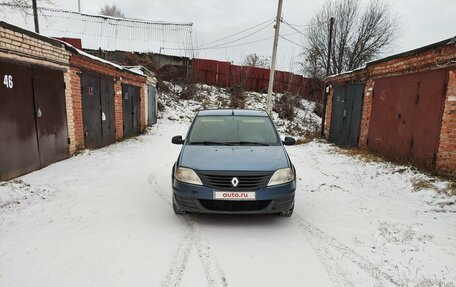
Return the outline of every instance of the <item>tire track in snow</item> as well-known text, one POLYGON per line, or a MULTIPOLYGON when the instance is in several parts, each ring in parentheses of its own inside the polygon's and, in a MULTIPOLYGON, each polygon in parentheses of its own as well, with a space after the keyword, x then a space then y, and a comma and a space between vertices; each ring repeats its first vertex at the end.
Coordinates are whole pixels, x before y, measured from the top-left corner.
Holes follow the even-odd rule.
POLYGON ((162 280, 161 285, 162 287, 171 286, 180 286, 180 282, 181 282, 187 265, 189 260, 190 254, 191 253, 194 241, 193 230, 189 228, 186 233, 179 246, 167 272, 165 276, 162 280))
POLYGON ((331 248, 352 262, 378 282, 379 286, 400 286, 400 284, 390 275, 385 272, 362 256, 357 253, 349 247, 338 241, 332 236, 325 233, 316 227, 311 225, 295 213, 293 217, 305 235, 311 242, 312 247, 316 250, 322 260, 324 265, 327 267, 330 276, 336 286, 354 286, 346 278, 333 256, 332 257, 327 247, 331 248))
MULTIPOLYGON (((201 237, 201 232, 194 219, 191 215, 185 214, 187 215, 180 216, 180 219, 187 230, 181 242, 171 263, 168 271, 164 278, 162 279, 161 286, 180 286, 185 270, 189 260, 192 249, 195 247, 203 267, 206 277, 209 286, 214 287, 228 286, 224 273, 212 252, 206 240, 201 237)), ((165 192, 160 187, 155 173, 164 168, 168 168, 171 167, 167 164, 159 167, 149 176, 148 181, 149 184, 155 187, 154 191, 169 205, 172 207, 172 201, 171 192, 165 192)))
POLYGON ((327 247, 320 239, 315 237, 313 233, 302 225, 301 218, 294 213, 293 218, 297 223, 300 228, 303 232, 305 237, 312 247, 317 253, 322 263, 326 269, 330 278, 333 283, 335 287, 353 287, 353 284, 346 278, 345 274, 341 271, 335 258, 331 254, 327 247))

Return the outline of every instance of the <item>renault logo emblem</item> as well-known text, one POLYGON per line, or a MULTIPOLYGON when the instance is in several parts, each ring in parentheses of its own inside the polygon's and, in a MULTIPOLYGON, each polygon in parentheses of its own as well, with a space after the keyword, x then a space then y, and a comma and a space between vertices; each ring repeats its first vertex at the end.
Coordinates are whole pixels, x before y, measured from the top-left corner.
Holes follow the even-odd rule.
POLYGON ((233 177, 233 179, 231 181, 233 187, 237 187, 238 183, 239 185, 239 180, 235 177, 233 177))

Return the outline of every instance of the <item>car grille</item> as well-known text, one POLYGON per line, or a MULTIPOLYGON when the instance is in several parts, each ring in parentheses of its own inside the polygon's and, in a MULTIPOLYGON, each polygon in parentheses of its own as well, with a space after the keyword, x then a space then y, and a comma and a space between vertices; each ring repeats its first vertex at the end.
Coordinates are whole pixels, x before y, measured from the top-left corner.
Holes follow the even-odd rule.
POLYGON ((272 175, 271 173, 266 174, 264 173, 243 173, 221 174, 200 172, 198 174, 204 185, 208 187, 217 189, 226 190, 253 190, 262 188, 266 187, 272 175), (237 187, 233 187, 232 182, 233 177, 237 178, 239 182, 237 187))
POLYGON ((207 200, 199 199, 201 205, 205 208, 212 211, 230 211, 234 212, 249 211, 258 211, 266 208, 270 204, 271 200, 246 201, 242 201, 220 200, 207 200))

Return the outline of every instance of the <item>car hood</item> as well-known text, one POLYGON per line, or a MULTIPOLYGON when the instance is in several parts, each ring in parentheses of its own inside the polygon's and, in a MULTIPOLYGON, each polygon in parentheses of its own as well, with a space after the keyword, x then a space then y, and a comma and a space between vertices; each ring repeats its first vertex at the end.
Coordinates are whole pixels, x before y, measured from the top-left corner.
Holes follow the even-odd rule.
POLYGON ((288 159, 285 150, 282 146, 214 146, 185 145, 183 148, 180 161, 180 166, 191 168, 195 170, 218 170, 241 171, 274 171, 281 168, 285 168, 289 166, 288 159))

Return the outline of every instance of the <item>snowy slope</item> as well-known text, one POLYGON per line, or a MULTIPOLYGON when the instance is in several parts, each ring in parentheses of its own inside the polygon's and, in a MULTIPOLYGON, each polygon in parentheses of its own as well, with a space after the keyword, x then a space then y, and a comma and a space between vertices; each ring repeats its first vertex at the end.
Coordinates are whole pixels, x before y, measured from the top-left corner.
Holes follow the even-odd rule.
MULTIPOLYGON (((159 117, 164 118, 181 123, 189 123, 194 117, 197 112, 202 109, 206 109, 229 108, 230 98, 229 92, 226 89, 202 84, 195 85, 197 90, 195 98, 190 100, 182 100, 179 95, 182 91, 182 87, 176 84, 166 83, 170 92, 160 93, 159 100, 165 106, 165 110, 159 114, 159 117)), ((272 114, 272 118, 281 134, 286 135, 294 136, 298 138, 302 138, 306 135, 318 132, 321 122, 321 118, 314 113, 315 103, 302 98, 300 105, 296 109, 295 121, 291 122, 285 119, 281 119, 274 110, 272 114)), ((246 96, 246 109, 265 110, 266 106, 267 94, 252 92, 245 92, 246 96)), ((273 101, 282 96, 282 94, 278 94, 273 97, 273 101)))

